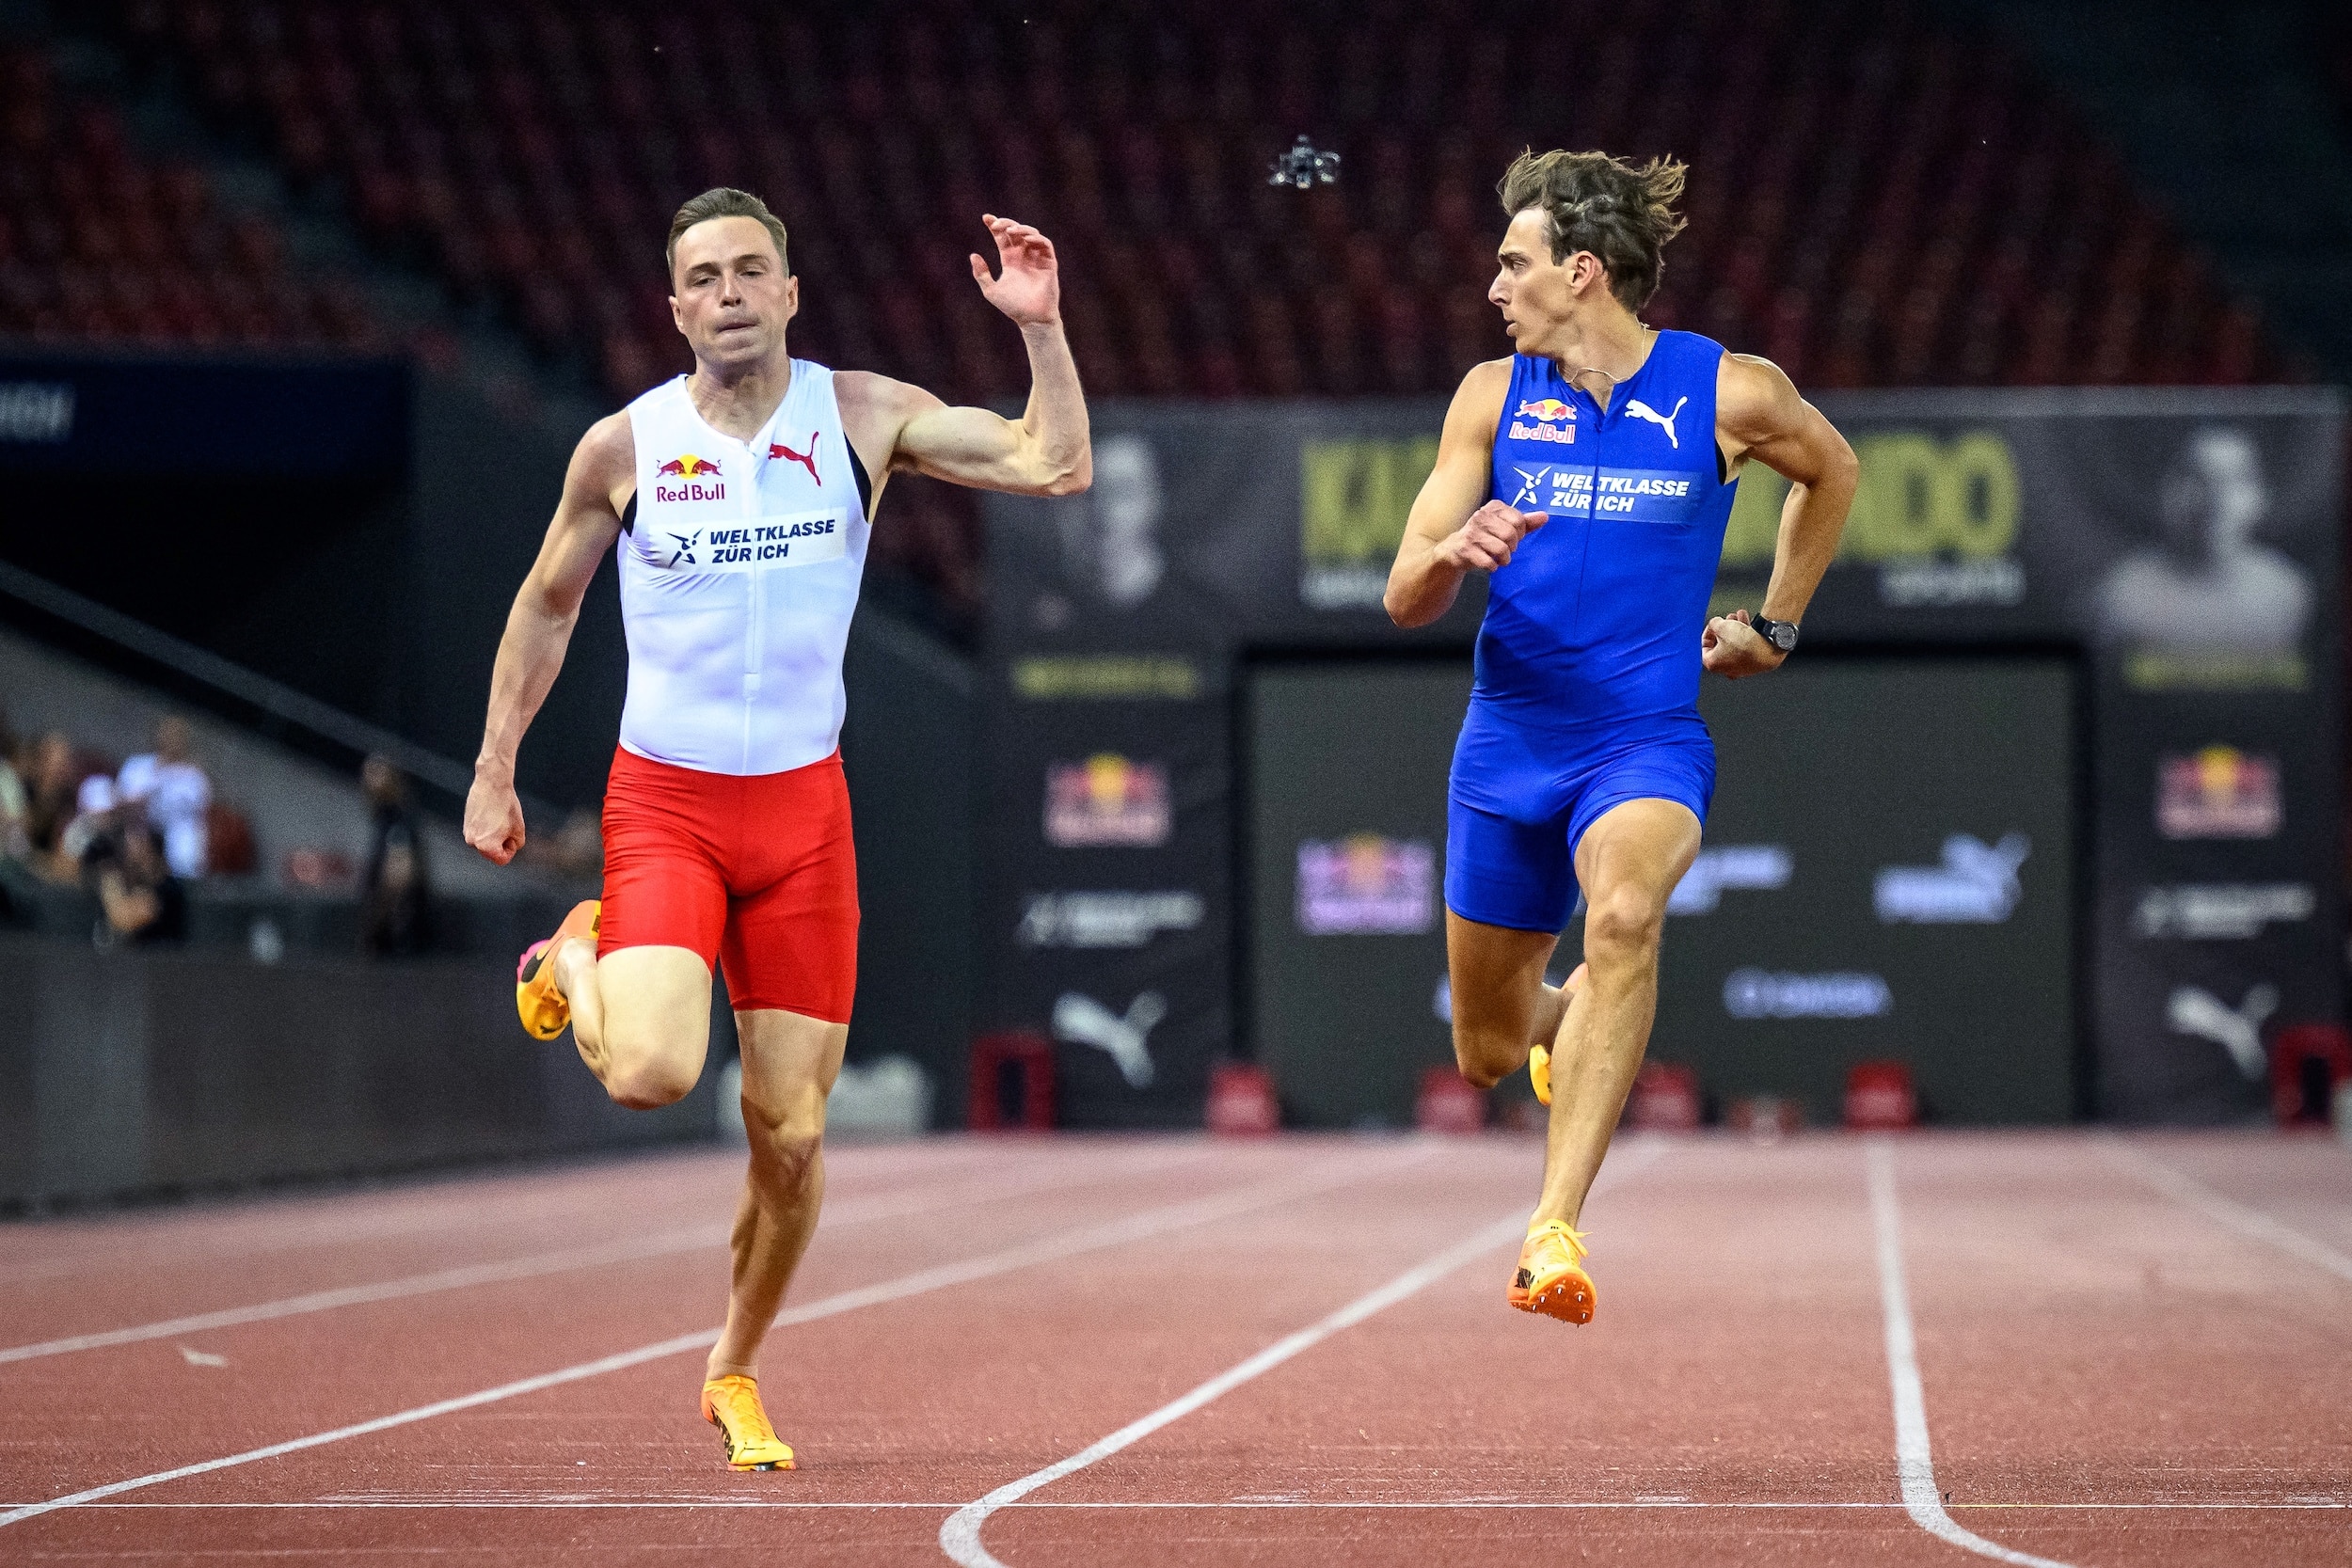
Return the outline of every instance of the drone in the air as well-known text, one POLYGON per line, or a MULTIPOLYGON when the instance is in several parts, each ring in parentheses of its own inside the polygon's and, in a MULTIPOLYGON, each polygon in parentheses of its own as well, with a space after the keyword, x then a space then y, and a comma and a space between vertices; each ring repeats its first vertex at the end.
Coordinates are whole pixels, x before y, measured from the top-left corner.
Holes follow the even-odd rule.
POLYGON ((1305 191, 1317 182, 1327 185, 1336 183, 1341 155, 1335 152, 1320 151, 1312 147, 1309 137, 1302 134, 1292 148, 1272 161, 1269 183, 1278 186, 1289 184, 1305 191))

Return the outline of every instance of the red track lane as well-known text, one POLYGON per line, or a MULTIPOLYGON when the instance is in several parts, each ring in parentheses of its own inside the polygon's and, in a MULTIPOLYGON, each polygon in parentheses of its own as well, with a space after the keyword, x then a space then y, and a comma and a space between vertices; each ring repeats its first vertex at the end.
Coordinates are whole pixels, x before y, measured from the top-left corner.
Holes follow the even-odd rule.
MULTIPOLYGON (((68 1278, 89 1284, 164 1262, 297 1255, 302 1249, 347 1243, 594 1219, 639 1192, 707 1187, 723 1194, 740 1185, 741 1157, 737 1153, 700 1148, 506 1173, 427 1178, 383 1186, 281 1196, 216 1198, 147 1211, 40 1220, 10 1227, 0 1260, 0 1300, 68 1278)), ((828 1149, 829 1173, 835 1182, 863 1189, 899 1186, 968 1168, 992 1168, 1002 1155, 977 1139, 947 1137, 918 1144, 847 1145, 828 1149)), ((1092 1141, 1071 1139, 1072 1153, 1092 1141)))
MULTIPOLYGON (((2090 1567, 2157 1561, 2185 1568, 2276 1568, 2352 1561, 2352 1512, 2284 1507, 2323 1497, 2352 1505, 2352 1283, 2218 1225, 2158 1191, 2076 1139, 2022 1135, 1898 1144, 1920 1360, 1936 1443, 1938 1478, 1954 1502, 2233 1503, 2261 1508, 2103 1512, 1955 1506, 1956 1520, 2010 1546, 2090 1567)), ((2191 1157, 2169 1162, 2261 1208, 2288 1192, 2316 1218, 2331 1190, 2338 1215, 2352 1194, 2352 1160, 2303 1140, 2239 1139, 2171 1144, 2191 1157)))
MULTIPOLYGON (((440 1256, 456 1238, 471 1237, 487 1251, 577 1226, 623 1222, 633 1214, 659 1215, 680 1201, 699 1215, 709 1202, 727 1203, 741 1181, 741 1156, 700 1149, 490 1178, 496 1201, 484 1202, 484 1178, 443 1178, 389 1188, 289 1197, 205 1201, 163 1211, 36 1222, 13 1228, 0 1256, 0 1316, 10 1323, 46 1306, 87 1311, 98 1300, 134 1312, 152 1301, 178 1302, 210 1272, 243 1278, 258 1268, 279 1279, 299 1280, 318 1249, 358 1257, 440 1256)), ((830 1155, 833 1180, 847 1191, 904 1184, 930 1167, 952 1170, 976 1157, 946 1139, 936 1148, 919 1147, 905 1157, 912 1169, 893 1169, 880 1148, 850 1148, 830 1155)))
POLYGON ((2352 1151, 2330 1135, 2312 1132, 2286 1137, 2262 1132, 2214 1135, 2136 1134, 2115 1140, 2122 1148, 2205 1187, 2226 1200, 2249 1206, 2344 1254, 2352 1257, 2352 1151))
MULTIPOLYGON (((680 1551, 726 1549, 832 1563, 942 1563, 939 1527, 955 1507, 1065 1458, 1450 1247, 1530 1199, 1540 1153, 1531 1140, 1440 1144, 1411 1162, 1414 1146, 1313 1140, 1208 1147, 1208 1159, 998 1205, 956 1205, 958 1192, 1017 1178, 1069 1145, 979 1145, 977 1162, 940 1168, 937 1222, 819 1230, 796 1302, 1195 1195, 1343 1164, 1361 1178, 1273 1206, 779 1330, 767 1357, 770 1405, 806 1465, 792 1475, 732 1476, 692 1410, 693 1354, 42 1516, 0 1530, 0 1557, 29 1561, 205 1560, 675 1562, 680 1551)), ((1900 1506, 1864 1145, 1831 1135, 1769 1147, 1690 1139, 1597 1196, 1590 1212, 1601 1318, 1581 1331, 1507 1311, 1508 1245, 987 1521, 985 1544, 1013 1568, 1091 1562, 1402 1564, 1518 1558, 1670 1564, 1982 1562, 1915 1527, 1900 1506)), ((2090 1568, 2180 1562, 2246 1568, 2352 1560, 2352 1509, 2062 1510, 1978 1505, 2352 1500, 2352 1284, 2201 1217, 2079 1135, 1912 1137, 1893 1144, 1912 1306, 1938 1477, 1960 1525, 1999 1544, 2090 1568)), ((188 1367, 169 1344, 140 1344, 0 1367, 0 1504, 250 1448, 715 1324, 721 1285, 715 1253, 255 1323, 206 1339, 229 1368, 188 1367), (133 1452, 91 1407, 90 1388, 132 1386, 155 1413, 133 1452)), ((2352 1159, 2313 1141, 2183 1136, 2131 1141, 2187 1175, 2333 1245, 2352 1207, 2352 1159)), ((1104 1142, 1081 1156, 1109 1162, 1135 1146, 1104 1142)), ((477 1204, 501 1200, 496 1180, 469 1183, 477 1204)), ((250 1294, 276 1290, 262 1251, 250 1294)))
MULTIPOLYGON (((0 1367, 0 1402, 15 1418, 0 1433, 0 1488, 13 1504, 235 1452, 451 1397, 699 1329, 715 1329, 724 1311, 725 1254, 710 1253, 644 1260, 548 1280, 522 1281, 247 1325, 201 1337, 204 1351, 227 1358, 227 1367, 191 1366, 172 1344, 154 1341, 0 1367), (130 1387, 142 1409, 136 1447, 126 1451, 120 1415, 89 1394, 94 1387, 130 1387)), ((1306 1144, 1254 1150, 1238 1163, 1178 1164, 1138 1175, 1118 1176, 1121 1155, 1104 1149, 1104 1179, 1093 1187, 1041 1193, 1016 1204, 960 1205, 955 1183, 942 1190, 940 1217, 930 1225, 820 1230, 793 1295, 803 1301, 904 1274, 918 1264, 978 1254, 1014 1242, 1263 1178, 1333 1163, 1334 1151, 1306 1144)), ((689 1418, 699 1375, 694 1356, 681 1356, 663 1372, 689 1418)))
POLYGON ((1114 1504, 1138 1498, 1285 1504, 1185 1513, 1119 1509, 1010 1509, 990 1520, 984 1541, 1007 1564, 1037 1568, 1098 1560, 1105 1539, 1170 1563, 1290 1563, 1328 1552, 1354 1565, 1556 1559, 1684 1564, 1952 1562, 1959 1554, 1917 1530, 1899 1506, 1855 1509, 1823 1504, 1894 1503, 1894 1439, 1860 1148, 1842 1140, 1807 1140, 1763 1148, 1710 1141, 1687 1143, 1596 1196, 1586 1212, 1600 1302, 1595 1323, 1581 1329, 1508 1311, 1502 1299, 1512 1260, 1509 1246, 1126 1450, 1031 1497, 1032 1502, 1114 1504), (1609 1504, 1572 1511, 1518 1506, 1547 1503, 1609 1504))
MULTIPOLYGON (((190 1212, 182 1223, 188 1235, 159 1234, 153 1216, 75 1222, 75 1251, 29 1268, 17 1288, 0 1287, 0 1350, 82 1334, 122 1329, 323 1291, 361 1287, 421 1274, 638 1242, 656 1246, 668 1238, 724 1233, 744 1175, 741 1154, 699 1151, 514 1179, 520 1190, 485 1205, 478 1183, 439 1183, 404 1195, 351 1195, 342 1214, 332 1198, 190 1212)), ((880 1148, 852 1147, 828 1155, 828 1205, 836 1213, 914 1203, 943 1190, 983 1200, 999 1186, 1083 1178, 1105 1164, 1135 1159, 1074 1140, 1068 1148, 1042 1148, 1006 1180, 1001 1153, 940 1140, 940 1146, 910 1146, 894 1165, 880 1148)))
MULTIPOLYGON (((1406 1146, 1295 1144, 1235 1151, 1216 1180, 1322 1170, 1357 1177, 1356 1184, 1158 1239, 789 1330, 770 1354, 771 1409, 809 1460, 794 1476, 731 1477, 716 1461, 717 1439, 693 1418, 694 1368, 682 1357, 371 1437, 364 1445, 316 1449, 174 1484, 174 1500, 219 1502, 332 1497, 501 1498, 585 1494, 598 1500, 732 1497, 935 1502, 926 1510, 747 1514, 663 1509, 658 1538, 666 1546, 752 1542, 802 1548, 832 1539, 828 1560, 899 1561, 934 1557, 938 1522, 956 1502, 1033 1467, 1096 1424, 1162 1399, 1449 1239, 1467 1217, 1490 1221, 1529 1177, 1527 1156, 1467 1214, 1461 1193, 1431 1192, 1425 1166, 1406 1146), (1073 1370, 1065 1352, 1084 1343, 1089 1365, 1073 1370)), ((274 1553, 331 1555, 357 1536, 422 1551, 455 1539, 511 1545, 519 1555, 555 1528, 573 1552, 643 1545, 647 1515, 613 1511, 558 1517, 518 1511, 284 1513, 178 1510, 172 1537, 183 1549, 264 1545, 274 1553)), ((86 1544, 135 1511, 97 1509, 48 1515, 13 1528, 52 1550, 86 1544)), ((961 1222, 914 1236, 918 1260, 978 1249, 961 1222)), ((1097 1217, 1136 1207, 1107 1193, 1092 1199, 1097 1217)), ((653 1336, 642 1331, 612 1335, 608 1349, 653 1336)), ((554 1365, 560 1352, 521 1365, 554 1365)))

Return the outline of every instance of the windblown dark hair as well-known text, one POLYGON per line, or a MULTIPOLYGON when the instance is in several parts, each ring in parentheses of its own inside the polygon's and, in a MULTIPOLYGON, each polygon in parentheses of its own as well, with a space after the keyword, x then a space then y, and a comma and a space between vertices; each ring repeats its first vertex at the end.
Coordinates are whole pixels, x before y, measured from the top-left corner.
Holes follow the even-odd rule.
POLYGON ((746 216, 760 222, 771 235, 786 276, 790 276, 786 226, 758 197, 732 187, 715 187, 690 199, 679 208, 671 223, 665 252, 665 270, 674 275, 676 244, 688 230, 702 222, 723 216, 746 216))
POLYGON ((1529 149, 1513 161, 1498 186, 1503 212, 1513 217, 1529 209, 1542 209, 1554 263, 1581 250, 1592 253, 1603 263, 1613 294, 1629 309, 1639 311, 1656 293, 1664 272, 1663 248, 1685 226, 1686 220, 1672 209, 1683 192, 1687 165, 1659 156, 1641 166, 1597 151, 1552 150, 1538 154, 1529 149))

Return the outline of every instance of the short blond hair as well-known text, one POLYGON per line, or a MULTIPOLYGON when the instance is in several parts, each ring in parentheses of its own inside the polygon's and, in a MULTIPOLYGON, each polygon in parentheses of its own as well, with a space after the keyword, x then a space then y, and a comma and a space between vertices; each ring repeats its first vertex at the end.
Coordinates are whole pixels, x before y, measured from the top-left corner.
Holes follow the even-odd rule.
POLYGON ((715 187, 690 199, 679 208, 671 222, 665 251, 665 275, 674 276, 675 248, 683 233, 699 223, 721 217, 740 216, 756 219, 771 234, 786 276, 791 276, 786 226, 758 197, 733 187, 715 187))

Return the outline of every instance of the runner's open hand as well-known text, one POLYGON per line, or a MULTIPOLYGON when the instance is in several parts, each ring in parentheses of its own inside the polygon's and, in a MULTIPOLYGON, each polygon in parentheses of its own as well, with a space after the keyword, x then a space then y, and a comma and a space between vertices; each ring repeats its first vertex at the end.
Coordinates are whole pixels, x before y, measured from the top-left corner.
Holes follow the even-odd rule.
POLYGON ((1732 679, 1775 670, 1787 656, 1750 626, 1750 611, 1739 608, 1726 616, 1712 617, 1702 630, 1702 660, 1704 669, 1732 679))
POLYGON ((1058 321, 1058 281, 1057 258, 1052 243, 1032 227, 993 214, 983 214, 983 220, 996 242, 1002 275, 993 276, 986 261, 977 252, 968 257, 975 278, 987 300, 1019 325, 1051 325, 1058 321))
POLYGON ((463 832, 467 843, 496 864, 508 864, 525 842, 525 822, 519 800, 511 783, 499 784, 477 774, 466 800, 463 832))
POLYGON ((1457 568, 1493 571, 1508 563, 1521 539, 1548 521, 1548 515, 1540 512, 1522 513, 1498 500, 1489 500, 1472 513, 1462 527, 1438 544, 1434 551, 1437 560, 1457 568))

